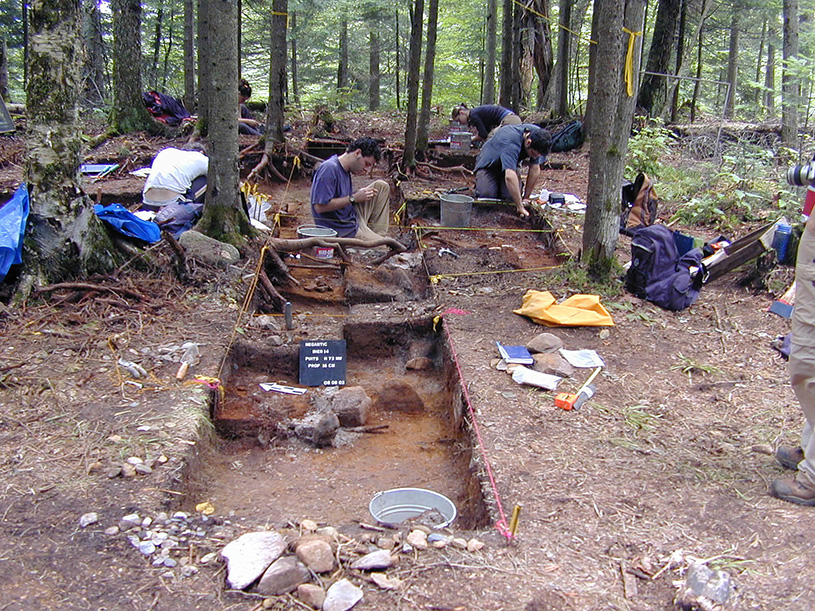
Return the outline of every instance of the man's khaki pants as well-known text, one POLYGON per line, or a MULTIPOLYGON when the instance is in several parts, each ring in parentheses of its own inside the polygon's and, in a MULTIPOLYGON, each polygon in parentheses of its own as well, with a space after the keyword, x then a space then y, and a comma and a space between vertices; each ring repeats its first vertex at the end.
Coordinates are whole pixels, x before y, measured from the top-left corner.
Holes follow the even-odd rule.
POLYGON ((382 180, 378 180, 368 185, 376 190, 376 195, 370 200, 366 202, 359 202, 354 204, 359 226, 355 238, 367 241, 376 240, 388 234, 390 210, 389 206, 390 190, 388 183, 382 180))

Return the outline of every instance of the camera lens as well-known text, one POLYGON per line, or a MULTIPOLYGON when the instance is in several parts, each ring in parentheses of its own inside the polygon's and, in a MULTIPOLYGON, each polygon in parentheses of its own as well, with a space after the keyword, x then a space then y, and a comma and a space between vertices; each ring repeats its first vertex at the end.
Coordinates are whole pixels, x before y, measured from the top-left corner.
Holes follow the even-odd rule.
POLYGON ((797 186, 806 186, 814 182, 815 182, 815 165, 811 164, 807 164, 803 165, 798 165, 790 167, 787 173, 787 180, 789 184, 797 186))

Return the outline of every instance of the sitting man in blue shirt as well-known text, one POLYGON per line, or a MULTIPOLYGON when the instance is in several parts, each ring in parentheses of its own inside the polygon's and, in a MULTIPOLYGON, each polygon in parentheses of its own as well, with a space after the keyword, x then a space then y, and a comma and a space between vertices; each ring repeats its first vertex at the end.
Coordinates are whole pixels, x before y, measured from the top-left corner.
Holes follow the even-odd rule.
POLYGON ((389 209, 390 187, 384 180, 377 180, 367 186, 354 191, 352 184, 352 174, 365 174, 379 161, 381 154, 378 143, 372 138, 360 138, 350 143, 343 154, 333 156, 321 164, 314 175, 311 191, 311 203, 312 215, 316 224, 336 230, 339 237, 352 237, 367 241, 379 239, 387 233, 389 225, 389 209))
POLYGON ((549 131, 532 124, 502 126, 496 132, 483 146, 475 166, 476 181, 475 188, 476 197, 483 198, 512 200, 515 204, 518 215, 528 218, 529 214, 523 203, 528 201, 536 185, 540 172, 540 165, 544 163, 551 147, 551 135, 549 131), (528 163, 529 169, 526 184, 522 196, 519 167, 522 162, 528 163))

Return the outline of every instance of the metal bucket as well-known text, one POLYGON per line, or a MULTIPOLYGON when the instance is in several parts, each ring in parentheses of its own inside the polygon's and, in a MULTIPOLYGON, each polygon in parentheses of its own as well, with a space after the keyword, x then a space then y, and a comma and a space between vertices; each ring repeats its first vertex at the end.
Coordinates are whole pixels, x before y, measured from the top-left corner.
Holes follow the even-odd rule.
MULTIPOLYGON (((334 229, 311 224, 313 225, 302 225, 297 228, 297 237, 301 239, 308 238, 330 238, 337 237, 337 233, 334 229)), ((302 250, 304 253, 319 259, 332 259, 335 250, 331 247, 315 246, 315 247, 302 250)))
POLYGON ((427 524, 436 528, 443 528, 448 526, 456 519, 457 511, 452 501, 443 495, 429 490, 417 488, 400 488, 377 492, 369 503, 369 512, 380 523, 387 526, 393 526, 431 510, 437 510, 443 517, 443 522, 439 523, 427 524))
POLYGON ((440 196, 441 203, 440 206, 441 225, 445 227, 469 227, 472 207, 473 202, 473 198, 465 195, 453 194, 444 194, 440 196))

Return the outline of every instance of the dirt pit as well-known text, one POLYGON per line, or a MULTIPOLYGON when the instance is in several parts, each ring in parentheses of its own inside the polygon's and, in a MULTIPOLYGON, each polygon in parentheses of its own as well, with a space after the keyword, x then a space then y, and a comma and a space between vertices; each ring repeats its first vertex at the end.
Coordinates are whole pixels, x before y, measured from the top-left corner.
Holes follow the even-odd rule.
POLYGON ((207 486, 197 494, 211 500, 225 513, 246 518, 264 518, 276 523, 305 518, 340 525, 353 516, 375 522, 365 513, 371 498, 379 491, 410 486, 441 492, 455 503, 458 513, 456 528, 476 528, 486 525, 487 515, 471 462, 470 442, 463 428, 458 376, 444 356, 446 350, 439 335, 433 333, 430 319, 396 324, 348 324, 338 329, 345 341, 347 366, 345 387, 359 387, 369 399, 361 413, 341 414, 340 428, 316 444, 307 423, 316 414, 327 414, 339 388, 310 388, 303 396, 263 390, 259 384, 272 382, 297 388, 299 363, 298 346, 270 348, 238 344, 232 349, 225 397, 213 409, 213 424, 221 437, 208 456, 199 477, 207 486))

